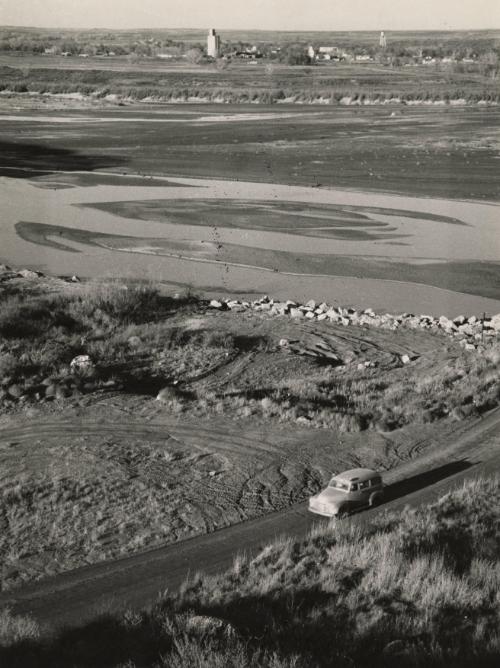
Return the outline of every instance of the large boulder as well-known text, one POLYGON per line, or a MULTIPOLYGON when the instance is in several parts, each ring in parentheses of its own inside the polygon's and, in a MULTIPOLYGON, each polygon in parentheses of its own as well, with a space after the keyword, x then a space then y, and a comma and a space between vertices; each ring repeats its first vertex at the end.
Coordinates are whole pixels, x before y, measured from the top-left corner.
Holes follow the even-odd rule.
POLYGON ((439 324, 440 328, 444 330, 446 332, 450 333, 457 330, 457 325, 451 320, 445 316, 440 316, 439 320, 439 324))
POLYGON ((222 302, 218 300, 214 299, 212 299, 209 304, 209 307, 212 308, 220 310, 222 310, 225 308, 225 304, 222 302))
POLYGON ((271 314, 274 315, 284 315, 288 313, 288 307, 287 303, 283 302, 275 302, 272 307, 271 310, 271 314))
POLYGON ((305 317, 304 313, 300 309, 291 307, 293 308, 290 309, 290 314, 291 318, 297 319, 301 319, 305 317))
POLYGON ((341 316, 340 315, 337 309, 333 308, 330 308, 327 312, 326 314, 328 318, 332 321, 338 321, 341 316))

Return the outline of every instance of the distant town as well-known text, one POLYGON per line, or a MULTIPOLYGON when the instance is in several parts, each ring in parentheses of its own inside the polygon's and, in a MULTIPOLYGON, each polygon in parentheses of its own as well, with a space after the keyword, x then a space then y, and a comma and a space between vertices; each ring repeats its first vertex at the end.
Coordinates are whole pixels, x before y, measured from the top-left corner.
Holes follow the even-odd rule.
POLYGON ((463 68, 480 64, 497 69, 500 56, 498 41, 482 38, 476 41, 455 39, 420 39, 416 33, 407 36, 400 33, 393 39, 390 33, 364 33, 360 40, 356 33, 339 33, 339 40, 334 42, 334 33, 313 33, 315 39, 305 42, 306 34, 294 33, 287 40, 284 33, 262 33, 259 40, 254 42, 243 38, 236 39, 233 31, 227 39, 214 28, 209 29, 205 39, 193 39, 192 34, 196 31, 186 31, 176 39, 174 31, 153 31, 113 33, 104 31, 66 32, 17 28, 0 28, 0 54, 32 54, 50 57, 83 58, 99 58, 128 57, 131 61, 151 59, 198 64, 214 62, 222 68, 233 62, 245 62, 256 65, 260 62, 272 62, 290 65, 332 65, 342 63, 376 63, 393 66, 433 65, 463 68))

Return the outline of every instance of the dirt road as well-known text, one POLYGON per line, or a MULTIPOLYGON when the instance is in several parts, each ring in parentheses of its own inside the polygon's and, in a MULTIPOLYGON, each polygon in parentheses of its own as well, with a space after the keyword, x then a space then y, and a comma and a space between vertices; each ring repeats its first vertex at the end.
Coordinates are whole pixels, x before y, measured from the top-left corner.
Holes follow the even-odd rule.
MULTIPOLYGON (((309 514, 306 505, 302 503, 284 511, 274 513, 177 544, 143 553, 127 558, 83 568, 1 595, 0 606, 9 606, 14 613, 28 613, 49 628, 81 624, 99 613, 118 610, 128 606, 146 606, 155 600, 158 593, 167 589, 176 590, 188 575, 196 572, 215 573, 227 568, 238 553, 253 554, 278 535, 285 534, 301 539, 316 522, 327 521, 309 514)), ((469 426, 450 435, 434 458, 425 457, 425 462, 411 461, 387 475, 388 498, 383 507, 357 514, 347 521, 365 524, 376 514, 386 509, 397 510, 407 505, 417 505, 430 502, 466 479, 500 472, 500 410, 497 409, 469 426)))

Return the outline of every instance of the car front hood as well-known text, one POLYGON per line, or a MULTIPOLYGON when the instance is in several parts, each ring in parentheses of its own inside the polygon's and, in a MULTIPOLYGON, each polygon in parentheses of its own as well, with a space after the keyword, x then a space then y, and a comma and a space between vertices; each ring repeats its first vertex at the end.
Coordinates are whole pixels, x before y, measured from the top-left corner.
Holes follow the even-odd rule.
POLYGON ((333 488, 327 488, 314 498, 314 501, 324 505, 333 506, 338 506, 344 502, 345 502, 347 498, 347 494, 341 491, 337 490, 333 488))

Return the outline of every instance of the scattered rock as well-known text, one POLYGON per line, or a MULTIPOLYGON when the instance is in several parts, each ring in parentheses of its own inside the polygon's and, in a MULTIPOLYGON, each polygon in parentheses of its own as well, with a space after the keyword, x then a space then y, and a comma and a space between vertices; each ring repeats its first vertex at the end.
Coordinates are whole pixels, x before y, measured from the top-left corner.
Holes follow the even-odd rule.
POLYGON ((211 308, 222 310, 224 308, 224 304, 220 301, 214 299, 210 301, 209 306, 211 308))
POLYGON ((281 340, 280 338, 279 345, 281 347, 288 347, 289 345, 289 340, 284 338, 282 338, 281 340))
POLYGON ((298 424, 309 425, 310 423, 310 419, 304 416, 303 416, 296 418, 296 423, 298 424))
POLYGON ((54 398, 58 389, 57 385, 52 383, 46 386, 44 394, 45 398, 54 398))
POLYGON ((168 386, 160 390, 155 400, 167 403, 178 397, 175 388, 168 386))
POLYGON ((292 307, 290 310, 290 314, 291 318, 297 319, 301 319, 305 317, 303 312, 297 308, 292 307))
POLYGON ((39 272, 27 269, 23 269, 17 272, 17 273, 19 277, 22 277, 28 279, 36 279, 44 276, 43 272, 39 272))
POLYGON ((73 275, 70 280, 71 282, 76 283, 77 283, 81 282, 78 276, 74 275, 73 275))
POLYGON ((131 336, 128 340, 127 342, 130 348, 139 348, 142 342, 139 336, 131 336))
POLYGON ((18 385, 16 384, 12 384, 14 385, 10 385, 7 389, 7 394, 11 397, 13 398, 18 399, 22 396, 24 392, 22 388, 18 385))
POLYGON ((71 371, 82 371, 91 369, 94 366, 92 361, 88 355, 79 355, 72 360, 70 364, 71 371))
POLYGON ((408 364, 411 360, 410 356, 407 354, 403 355, 402 355, 400 359, 403 364, 408 364))

